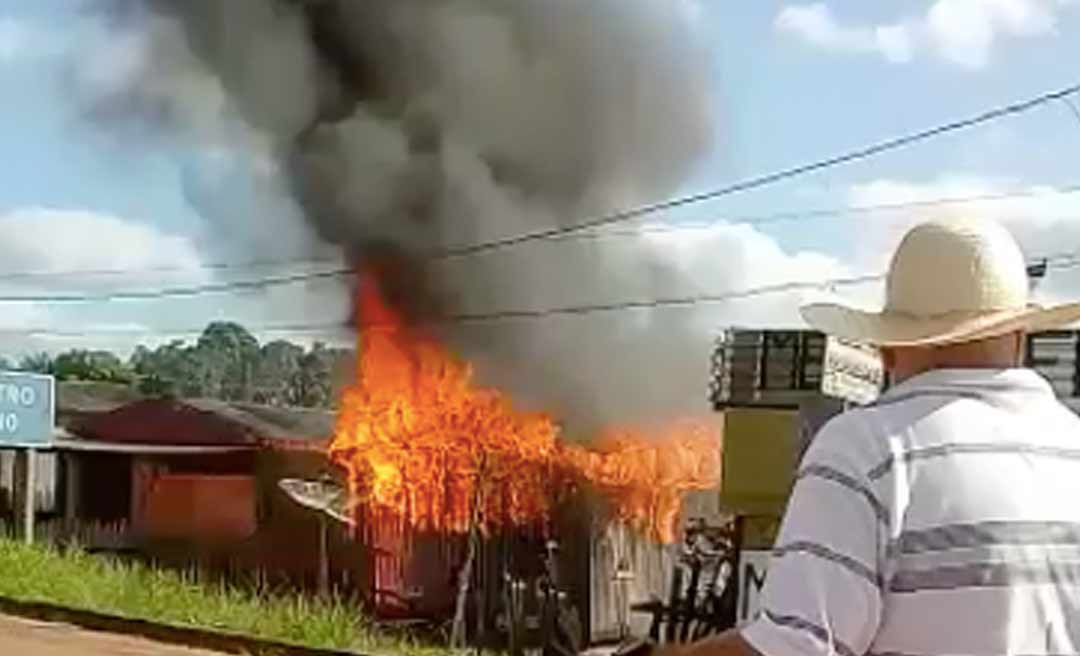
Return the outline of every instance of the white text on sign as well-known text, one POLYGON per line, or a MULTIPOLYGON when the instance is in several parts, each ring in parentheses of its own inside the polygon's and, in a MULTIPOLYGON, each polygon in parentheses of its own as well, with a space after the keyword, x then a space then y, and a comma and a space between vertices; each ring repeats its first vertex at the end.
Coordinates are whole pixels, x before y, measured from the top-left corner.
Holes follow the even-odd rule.
POLYGON ((11 406, 28 408, 33 406, 38 398, 34 389, 29 386, 4 383, 0 383, 0 407, 5 406, 11 406))
POLYGON ((0 432, 12 434, 18 432, 19 424, 18 416, 13 413, 0 413, 0 432))

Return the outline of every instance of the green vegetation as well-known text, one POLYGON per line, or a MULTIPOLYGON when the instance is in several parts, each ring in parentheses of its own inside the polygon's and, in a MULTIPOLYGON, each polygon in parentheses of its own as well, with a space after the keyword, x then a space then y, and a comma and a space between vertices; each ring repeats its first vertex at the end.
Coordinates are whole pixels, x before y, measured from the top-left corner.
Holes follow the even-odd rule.
POLYGON ((425 645, 413 639, 381 633, 354 605, 340 600, 318 601, 294 595, 257 594, 219 585, 209 586, 197 584, 194 577, 87 554, 74 548, 63 551, 0 539, 0 596, 19 601, 46 603, 129 618, 251 636, 305 646, 349 650, 365 653, 433 655, 450 651, 425 645))
MULTIPOLYGON (((59 381, 95 381, 128 385, 145 395, 155 397, 205 398, 283 406, 322 408, 332 407, 337 397, 334 387, 352 376, 354 355, 348 349, 334 349, 317 342, 308 349, 281 339, 262 344, 243 326, 229 322, 211 322, 197 339, 190 343, 178 339, 152 349, 140 344, 126 362, 111 352, 76 349, 53 356, 43 353, 26 355, 14 367, 23 371, 55 375, 59 381)), ((11 368, 13 364, 0 357, 0 370, 11 368)))

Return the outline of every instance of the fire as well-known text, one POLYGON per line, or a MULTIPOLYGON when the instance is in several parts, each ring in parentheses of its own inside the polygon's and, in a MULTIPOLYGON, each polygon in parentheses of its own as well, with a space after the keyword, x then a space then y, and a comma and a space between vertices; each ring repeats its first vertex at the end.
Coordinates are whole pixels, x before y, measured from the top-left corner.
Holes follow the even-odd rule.
POLYGON ((684 496, 691 491, 712 489, 719 485, 721 468, 719 431, 706 423, 682 422, 651 435, 635 429, 611 429, 602 435, 591 451, 572 446, 566 452, 575 469, 609 499, 617 518, 665 543, 673 542, 676 538, 677 526, 684 496))
POLYGON ((548 415, 520 411, 500 392, 474 385, 470 365, 456 358, 430 336, 404 322, 381 296, 374 276, 367 275, 361 280, 359 302, 360 341, 357 383, 344 392, 329 458, 346 471, 351 500, 374 515, 395 517, 406 524, 423 529, 458 532, 547 519, 557 490, 567 479, 586 480, 611 500, 617 516, 665 541, 673 540, 682 498, 687 491, 714 487, 719 481, 719 435, 708 426, 683 423, 655 436, 626 429, 606 431, 594 450, 558 441, 558 427, 548 415))
POLYGON ((377 512, 388 512, 421 529, 464 531, 475 521, 484 526, 502 522, 523 522, 542 517, 547 513, 549 475, 556 450, 557 427, 547 416, 516 411, 508 399, 495 391, 474 386, 469 365, 453 357, 433 339, 404 324, 399 315, 383 301, 373 278, 365 277, 360 288, 360 353, 357 382, 342 397, 335 438, 330 447, 330 459, 346 469, 351 496, 377 512))

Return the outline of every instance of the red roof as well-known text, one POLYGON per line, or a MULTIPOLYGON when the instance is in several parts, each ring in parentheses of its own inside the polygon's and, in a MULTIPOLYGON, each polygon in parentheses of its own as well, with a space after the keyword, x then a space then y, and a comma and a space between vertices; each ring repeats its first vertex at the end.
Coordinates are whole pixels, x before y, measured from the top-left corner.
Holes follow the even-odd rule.
POLYGON ((85 414, 72 430, 82 438, 111 443, 222 446, 250 446, 256 443, 258 436, 252 427, 212 411, 201 409, 183 401, 155 399, 138 401, 106 412, 85 414))

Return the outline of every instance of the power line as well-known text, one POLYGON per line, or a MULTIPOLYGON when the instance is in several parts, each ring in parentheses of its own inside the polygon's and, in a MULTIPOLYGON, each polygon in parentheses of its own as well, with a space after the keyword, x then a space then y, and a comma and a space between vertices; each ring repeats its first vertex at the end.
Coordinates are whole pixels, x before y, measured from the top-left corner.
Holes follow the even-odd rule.
POLYGON ((212 294, 242 291, 256 291, 274 287, 324 280, 329 280, 352 276, 355 272, 350 269, 343 269, 267 277, 256 279, 205 284, 192 286, 146 290, 108 292, 96 294, 84 293, 76 293, 45 295, 18 295, 0 296, 0 303, 51 303, 58 304, 150 300, 190 297, 212 294))
MULTIPOLYGON (((932 138, 972 127, 1008 116, 1020 114, 1054 101, 1062 101, 1075 111, 1068 97, 1080 92, 1080 83, 1065 88, 987 111, 978 115, 876 143, 853 151, 737 182, 721 188, 619 211, 585 220, 572 226, 551 228, 467 246, 446 248, 429 253, 428 259, 450 259, 488 252, 534 241, 557 238, 627 221, 635 218, 763 187, 785 180, 836 166, 865 159, 932 138)), ((160 296, 158 292, 122 292, 97 296, 73 295, 50 297, 43 302, 88 302, 96 300, 135 300, 166 296, 184 296, 263 287, 347 275, 349 270, 332 271, 167 290, 160 296)), ((940 199, 855 208, 782 213, 741 222, 759 224, 805 218, 882 210, 1042 195, 1035 190, 964 198, 940 199)), ((165 266, 140 269, 89 269, 85 270, 0 272, 0 280, 82 275, 115 275, 139 273, 191 271, 192 267, 165 266)), ((220 270, 307 263, 322 264, 338 261, 330 258, 307 258, 291 260, 255 260, 244 263, 212 263, 198 266, 199 270, 220 270)), ((36 297, 0 297, 0 302, 39 302, 36 297)), ((1080 185, 1072 185, 1046 194, 1060 193, 1070 194, 1080 190, 1080 185)))
MULTIPOLYGON (((444 325, 451 324, 486 323, 505 320, 540 319, 558 316, 576 316, 621 311, 696 306, 751 298, 779 293, 853 286, 883 281, 886 273, 830 278, 815 281, 797 280, 724 292, 673 297, 566 306, 531 310, 507 310, 484 313, 463 313, 437 319, 431 322, 444 325)), ((61 331, 47 328, 35 329, 0 329, 0 335, 59 337, 118 336, 130 335, 165 336, 200 335, 204 328, 197 328, 109 331, 61 331)), ((247 326, 249 331, 265 333, 317 333, 345 329, 344 323, 320 324, 280 324, 264 326, 247 326)), ((1048 270, 1064 270, 1080 267, 1080 249, 1032 259, 1028 266, 1044 267, 1048 270)))
MULTIPOLYGON (((880 142, 857 150, 738 182, 722 188, 625 210, 583 221, 572 226, 547 229, 469 246, 445 249, 432 255, 430 259, 448 259, 483 253, 534 241, 557 238, 627 221, 634 218, 762 187, 809 173, 860 160, 935 137, 975 126, 1010 115, 1016 115, 1055 101, 1068 102, 1068 97, 1080 91, 1080 83, 1027 100, 996 108, 975 116, 880 142)), ((250 290, 351 276, 354 271, 346 268, 325 271, 153 290, 127 291, 91 294, 28 295, 0 296, 0 303, 81 303, 138 300, 151 300, 250 290)), ((850 208, 850 212, 856 212, 972 201, 981 199, 972 198, 965 201, 958 199, 945 199, 863 208, 850 208)), ((1016 192, 1009 194, 986 195, 982 200, 1004 199, 1037 194, 1037 192, 1016 192)), ((0 278, 46 276, 51 272, 9 272, 0 278)), ((794 219, 793 213, 759 218, 758 223, 794 219)), ((1063 188, 1062 193, 1073 193, 1080 190, 1080 185, 1063 188)), ((219 263, 206 268, 230 268, 229 263, 219 263)), ((121 273, 116 268, 98 272, 121 273)), ((834 210, 818 214, 835 214, 834 210)))
MULTIPOLYGON (((701 230, 710 230, 735 224, 759 225, 803 218, 863 214, 877 212, 981 202, 998 202, 1023 198, 1080 194, 1080 183, 1066 186, 1037 188, 1007 192, 941 198, 797 212, 789 212, 730 219, 724 224, 708 222, 639 226, 630 230, 616 230, 562 235, 556 239, 586 239, 701 230)), ((350 268, 339 268, 329 270, 171 288, 96 293, 73 293, 38 295, 0 295, 0 303, 50 303, 65 304, 124 301, 154 300, 258 290, 315 281, 353 277, 355 271, 350 268)), ((76 275, 77 271, 64 272, 10 272, 0 275, 0 280, 21 277, 76 275)), ((288 264, 289 260, 263 260, 253 266, 271 266, 277 264, 288 264)), ((131 274, 140 270, 113 269, 100 271, 131 274)), ((247 265, 220 263, 218 268, 239 268, 247 265)), ((315 262, 318 260, 294 260, 294 262, 315 262)))
POLYGON ((1063 97, 1061 100, 1068 108, 1072 114, 1075 119, 1080 123, 1080 111, 1077 107, 1072 101, 1069 97, 1063 97))
POLYGON ((571 226, 545 229, 464 247, 447 249, 432 256, 437 259, 457 258, 488 252, 539 240, 546 240, 563 235, 624 222, 637 217, 698 203, 771 185, 785 180, 867 158, 932 138, 972 127, 1008 116, 1020 114, 1049 103, 1062 100, 1080 91, 1080 83, 1019 102, 992 109, 976 116, 944 124, 917 132, 889 139, 860 149, 741 181, 721 188, 624 210, 586 220, 571 226))
MULTIPOLYGON (((747 215, 703 221, 642 225, 624 229, 587 231, 562 235, 552 240, 581 240, 658 233, 705 230, 734 224, 761 225, 791 221, 847 216, 871 213, 956 205, 1080 194, 1080 182, 1061 186, 1045 185, 1031 185, 1028 189, 961 196, 951 196, 920 200, 818 209, 787 210, 782 212, 747 215)), ((191 273, 199 271, 221 271, 341 263, 341 257, 318 257, 243 260, 232 262, 211 262, 188 266, 168 265, 146 267, 46 270, 0 271, 0 280, 12 281, 87 276, 111 276, 160 273, 191 273)), ((257 285, 258 281, 254 280, 240 284, 257 285)))
MULTIPOLYGON (((852 286, 883 281, 886 277, 886 273, 879 273, 811 281, 791 281, 727 292, 641 300, 568 306, 531 310, 517 310, 455 315, 437 323, 482 323, 505 320, 532 319, 649 309, 684 307, 746 299, 764 295, 789 292, 852 286)), ((1039 259, 1035 262, 1041 265, 1045 262, 1048 269, 1060 270, 1080 267, 1080 250, 1039 259)))
MULTIPOLYGON (((551 228, 467 246, 446 248, 429 253, 428 259, 450 259, 488 252, 538 240, 549 240, 628 221, 635 218, 763 187, 788 179, 870 157, 939 136, 969 128, 1008 116, 1020 114, 1054 101, 1062 101, 1076 114, 1076 108, 1068 98, 1080 91, 1080 83, 1023 101, 995 108, 978 115, 876 143, 856 150, 741 181, 721 188, 619 211, 585 220, 572 226, 551 228)), ((37 301, 37 297, 0 297, 1 302, 55 302, 88 302, 96 300, 132 300, 258 288, 347 275, 347 270, 333 271, 167 290, 160 297, 158 292, 122 292, 94 297, 87 295, 69 295, 37 301)), ((82 275, 91 276, 239 269, 280 266, 287 264, 324 264, 338 262, 338 258, 297 258, 274 260, 255 260, 237 263, 210 263, 193 267, 171 266, 137 268, 111 268, 57 271, 26 271, 0 272, 0 281, 82 275)), ((789 212, 739 221, 745 223, 761 224, 805 218, 986 200, 994 200, 1042 195, 1037 192, 1013 192, 964 198, 942 199, 885 205, 804 212, 789 212)), ((1060 193, 1080 192, 1080 184, 1059 189, 1060 193)))
POLYGON ((1080 183, 1057 187, 1033 187, 1029 189, 1006 192, 936 198, 932 199, 842 207, 816 210, 795 210, 770 214, 728 218, 717 221, 684 222, 644 225, 626 229, 616 229, 565 235, 552 240, 573 239, 596 239, 611 236, 625 236, 656 233, 708 230, 739 225, 760 225, 805 219, 836 217, 911 209, 919 209, 955 205, 1068 195, 1080 193, 1080 183))
POLYGON ((0 280, 45 279, 84 276, 88 277, 164 273, 191 273, 207 271, 242 270, 279 267, 288 265, 323 264, 341 264, 341 257, 303 258, 263 259, 244 260, 233 262, 212 262, 189 265, 168 265, 141 267, 127 267, 84 269, 0 271, 0 280))

